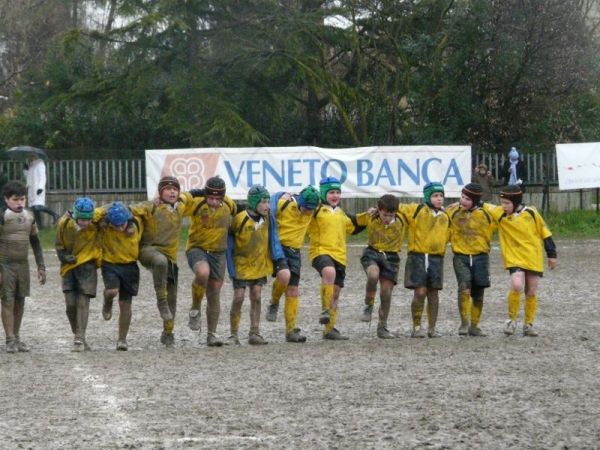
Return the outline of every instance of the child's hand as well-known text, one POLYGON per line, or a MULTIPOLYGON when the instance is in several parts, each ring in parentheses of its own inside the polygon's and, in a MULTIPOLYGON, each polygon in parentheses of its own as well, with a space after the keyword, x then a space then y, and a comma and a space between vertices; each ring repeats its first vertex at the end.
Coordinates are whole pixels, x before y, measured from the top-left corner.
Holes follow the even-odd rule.
POLYGON ((42 268, 38 268, 38 274, 37 272, 38 278, 38 282, 39 280, 40 285, 44 285, 46 282, 46 272, 45 268, 41 267, 42 268))
POLYGON ((375 217, 378 213, 378 209, 375 207, 371 207, 366 211, 370 214, 368 215, 375 217))
POLYGON ((547 263, 548 263, 548 267, 552 270, 556 268, 557 266, 557 258, 548 258, 547 263))

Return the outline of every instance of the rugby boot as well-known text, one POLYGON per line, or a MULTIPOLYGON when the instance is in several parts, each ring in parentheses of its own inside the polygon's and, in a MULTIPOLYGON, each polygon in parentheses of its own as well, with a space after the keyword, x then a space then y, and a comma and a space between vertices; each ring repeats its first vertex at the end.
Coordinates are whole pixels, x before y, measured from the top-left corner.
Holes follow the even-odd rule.
POLYGON ((328 332, 323 334, 323 339, 328 340, 347 340, 350 338, 349 337, 342 334, 335 327, 328 332))
POLYGON ((241 345, 241 343, 237 334, 233 334, 229 336, 227 340, 224 344, 227 345, 241 345))
POLYGON ((397 337, 389 331, 386 326, 379 326, 377 329, 377 337, 381 339, 393 339, 397 337))
POLYGON ((196 331, 200 331, 201 329, 201 311, 196 309, 193 309, 189 311, 189 316, 188 327, 192 330, 196 331))
POLYGON ((532 337, 536 337, 539 335, 537 331, 534 327, 533 324, 525 324, 523 328, 523 336, 532 337))
POLYGON ((85 351, 84 339, 83 341, 83 339, 79 337, 75 337, 73 344, 72 351, 75 352, 81 352, 85 351))
POLYGON ((128 349, 128 345, 126 341, 127 340, 118 340, 117 344, 116 345, 116 350, 121 351, 127 351, 128 349))
POLYGON ((373 305, 364 305, 362 309, 362 313, 359 319, 363 322, 370 322, 371 320, 373 309, 373 305))
POLYGON ((224 344, 223 342, 219 337, 212 333, 208 333, 206 341, 207 346, 210 347, 219 347, 223 345, 224 344))
POLYGON ((8 338, 6 341, 6 352, 9 353, 14 353, 18 352, 18 348, 16 339, 14 338, 8 338))
POLYGON ((169 348, 174 347, 175 343, 174 334, 172 333, 167 333, 163 331, 161 334, 160 342, 164 345, 169 348))
POLYGON ((331 314, 329 309, 324 309, 321 313, 319 317, 319 323, 323 325, 325 325, 329 323, 331 314))
POLYGON ((277 315, 279 307, 279 305, 277 304, 272 303, 268 305, 268 307, 266 315, 266 320, 270 322, 275 322, 277 319, 277 315))
POLYGON ((434 328, 429 328, 427 332, 427 336, 430 338, 439 338, 443 336, 434 328))
POLYGON ((464 324, 461 324, 458 330, 459 337, 460 336, 465 336, 469 334, 469 326, 470 325, 462 323, 464 324))
POLYGON ((264 345, 269 343, 259 334, 255 332, 253 332, 249 334, 248 344, 253 345, 264 345))
POLYGON ((286 334, 286 342, 301 343, 302 343, 306 342, 307 338, 302 334, 300 329, 298 328, 294 328, 291 332, 286 334))
POLYGON ((425 330, 420 326, 416 326, 418 327, 414 327, 411 333, 411 337, 414 338, 425 338, 427 334, 425 330))
POLYGON ((481 328, 480 328, 476 326, 470 326, 468 330, 468 334, 469 336, 478 337, 485 337, 488 335, 482 331, 481 328))
POLYGON ((19 352, 29 352, 30 350, 30 348, 25 342, 21 341, 19 336, 15 336, 16 344, 17 344, 17 348, 19 352))
POLYGON ((516 330, 516 322, 513 320, 508 320, 505 325, 504 332, 505 335, 509 336, 514 334, 516 330))

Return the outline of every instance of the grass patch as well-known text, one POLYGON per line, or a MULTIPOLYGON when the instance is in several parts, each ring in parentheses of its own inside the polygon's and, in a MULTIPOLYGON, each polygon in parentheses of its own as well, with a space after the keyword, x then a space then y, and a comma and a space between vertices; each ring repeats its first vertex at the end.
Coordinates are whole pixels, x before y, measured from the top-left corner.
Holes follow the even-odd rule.
POLYGON ((552 233, 555 238, 600 238, 600 215, 594 210, 574 210, 569 212, 557 213, 549 213, 544 216, 546 222, 552 233))

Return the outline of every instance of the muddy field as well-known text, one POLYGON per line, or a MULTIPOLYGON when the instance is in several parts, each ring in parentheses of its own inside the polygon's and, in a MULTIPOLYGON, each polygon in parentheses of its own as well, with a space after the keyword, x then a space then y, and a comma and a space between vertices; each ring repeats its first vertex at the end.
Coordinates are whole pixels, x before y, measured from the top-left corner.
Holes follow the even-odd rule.
MULTIPOLYGON (((277 323, 262 322, 262 333, 271 343, 266 346, 209 348, 187 327, 191 274, 180 255, 180 298, 175 349, 164 349, 158 342, 161 328, 148 273, 143 270, 141 294, 135 300, 129 352, 115 352, 117 317, 106 323, 101 316, 101 299, 93 301, 88 336, 93 352, 71 353, 72 338, 64 311, 55 253, 45 253, 50 274, 47 286, 34 289, 27 305, 21 336, 32 348, 31 353, 10 355, 0 346, 0 448, 417 448, 600 448, 600 314, 597 271, 600 264, 600 241, 559 241, 559 268, 543 278, 539 295, 539 338, 506 337, 501 333, 506 314, 505 297, 509 277, 500 267, 498 249, 493 250, 493 287, 487 291, 482 326, 490 335, 486 338, 458 338, 457 331, 456 285, 448 256, 446 260, 446 288, 442 291, 439 327, 442 339, 410 339, 410 292, 399 286, 395 292, 389 328, 401 337, 388 342, 375 338, 375 323, 370 327, 358 320, 365 280, 358 261, 361 248, 350 248, 347 284, 343 293, 338 327, 352 338, 346 342, 322 342, 317 319, 320 308, 316 272, 306 264, 301 289, 300 325, 310 338, 306 344, 285 344, 282 313, 277 323)), ((228 281, 223 290, 220 335, 227 337, 231 286, 228 281)), ((246 341, 249 305, 245 303, 240 335, 246 341)), ((270 284, 263 297, 263 310, 268 302, 270 284)))

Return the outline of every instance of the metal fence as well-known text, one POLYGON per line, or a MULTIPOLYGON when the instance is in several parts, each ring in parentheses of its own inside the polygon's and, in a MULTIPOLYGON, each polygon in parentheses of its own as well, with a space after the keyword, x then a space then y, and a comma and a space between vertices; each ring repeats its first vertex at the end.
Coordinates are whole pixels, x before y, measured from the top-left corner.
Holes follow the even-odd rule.
MULTIPOLYGON (((526 166, 528 175, 526 181, 528 185, 541 185, 545 184, 558 185, 558 178, 556 156, 556 152, 546 152, 542 153, 521 154, 526 166)), ((504 164, 508 158, 505 154, 474 153, 473 158, 474 166, 482 163, 486 164, 489 169, 496 180, 502 181, 502 169, 504 164)))
MULTIPOLYGON (((146 182, 145 163, 144 159, 124 160, 116 160, 56 160, 47 162, 47 181, 48 191, 56 193, 78 192, 86 194, 98 193, 123 192, 127 193, 146 192, 146 182)), ((24 167, 23 162, 5 161, 0 161, 0 169, 8 179, 24 179, 23 171, 24 167)))
MULTIPOLYGON (((141 159, 119 160, 52 160, 47 162, 48 191, 57 193, 78 192, 82 193, 141 192, 146 192, 146 184, 145 161, 141 159)), ((558 184, 556 157, 554 152, 534 153, 523 155, 528 171, 528 179, 526 180, 529 185, 558 184)), ((473 153, 473 166, 482 163, 486 164, 496 180, 502 180, 502 167, 506 160, 506 155, 483 153, 473 153)), ((12 161, 0 161, 0 169, 8 179, 23 179, 23 163, 12 161)))

